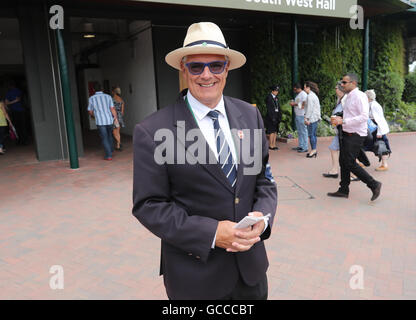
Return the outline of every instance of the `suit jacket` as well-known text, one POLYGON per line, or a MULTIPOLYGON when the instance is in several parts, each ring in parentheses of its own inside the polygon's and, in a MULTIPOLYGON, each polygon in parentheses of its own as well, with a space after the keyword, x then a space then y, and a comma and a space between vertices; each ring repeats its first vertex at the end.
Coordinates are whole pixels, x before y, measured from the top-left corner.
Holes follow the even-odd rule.
MULTIPOLYGON (((268 261, 263 241, 257 242, 248 252, 230 253, 219 247, 211 248, 219 221, 226 220, 238 222, 251 211, 258 211, 272 214, 268 227, 262 235, 262 240, 267 239, 270 235, 277 204, 277 190, 275 184, 266 179, 264 173, 268 158, 268 149, 261 116, 258 110, 245 102, 229 97, 224 97, 226 111, 231 129, 261 129, 262 135, 261 172, 257 175, 243 175, 244 163, 240 162, 238 166, 236 187, 232 188, 225 175, 217 163, 211 164, 177 164, 183 156, 177 148, 188 149, 193 142, 185 140, 185 132, 198 127, 182 96, 175 103, 151 115, 136 126, 134 133, 134 157, 133 214, 144 226, 161 239, 161 261, 160 272, 164 277, 164 283, 170 299, 218 299, 230 293, 236 284, 239 274, 248 285, 254 285, 263 279, 268 266, 268 261), (156 164, 154 157, 155 151, 164 141, 155 141, 154 137, 157 130, 163 128, 172 131, 175 143, 174 164, 156 164)), ((242 143, 242 139, 234 135, 235 144, 242 143)))
POLYGON ((280 106, 278 100, 278 98, 274 99, 271 93, 266 97, 267 117, 270 124, 271 125, 276 125, 281 121, 282 115, 280 106), (276 113, 276 108, 278 108, 278 110, 276 113))

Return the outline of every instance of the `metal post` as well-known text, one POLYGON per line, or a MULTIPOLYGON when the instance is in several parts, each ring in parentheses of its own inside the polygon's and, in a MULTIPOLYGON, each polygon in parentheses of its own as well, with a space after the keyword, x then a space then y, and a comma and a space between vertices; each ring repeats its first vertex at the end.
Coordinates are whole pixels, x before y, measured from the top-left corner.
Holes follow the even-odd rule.
MULTIPOLYGON (((298 70, 298 33, 296 17, 292 16, 292 89, 295 84, 299 81, 298 70)), ((293 107, 292 110, 292 128, 295 128, 295 113, 293 107)), ((295 97, 295 95, 293 92, 293 97, 295 97)))
POLYGON ((69 151, 70 165, 71 169, 75 169, 79 168, 78 155, 74 123, 73 119, 72 106, 70 85, 64 43, 60 28, 56 29, 56 34, 58 46, 59 63, 59 67, 61 79, 61 84, 63 96, 65 119, 67 131, 67 135, 69 151))
POLYGON ((370 33, 370 19, 366 19, 364 32, 363 35, 363 60, 362 81, 362 91, 366 91, 368 88, 368 83, 369 63, 369 53, 370 33))

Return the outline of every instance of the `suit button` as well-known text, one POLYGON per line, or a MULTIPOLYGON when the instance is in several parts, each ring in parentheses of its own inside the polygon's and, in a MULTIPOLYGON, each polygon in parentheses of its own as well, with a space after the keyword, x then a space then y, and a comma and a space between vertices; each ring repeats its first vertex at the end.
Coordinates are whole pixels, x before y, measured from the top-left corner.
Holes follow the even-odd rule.
POLYGON ((235 199, 235 204, 239 204, 240 200, 237 196, 235 199))

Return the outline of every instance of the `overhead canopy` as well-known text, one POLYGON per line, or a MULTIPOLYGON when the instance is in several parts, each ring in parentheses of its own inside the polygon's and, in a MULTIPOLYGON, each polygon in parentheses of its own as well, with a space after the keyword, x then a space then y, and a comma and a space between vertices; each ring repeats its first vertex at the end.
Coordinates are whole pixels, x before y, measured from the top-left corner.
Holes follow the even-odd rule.
POLYGON ((389 17, 391 18, 404 23, 406 27, 406 37, 411 38, 416 37, 416 0, 404 0, 407 4, 411 5, 407 7, 407 10, 403 10, 392 15, 389 17))
POLYGON ((201 0, 197 1, 191 0, 134 0, 136 1, 186 5, 211 7, 259 11, 295 14, 333 17, 340 18, 350 18, 353 14, 350 13, 350 9, 353 5, 357 5, 357 0, 201 0))
POLYGON ((405 0, 358 0, 358 4, 364 8, 366 17, 370 17, 380 15, 388 14, 392 14, 405 11, 413 7, 405 0))

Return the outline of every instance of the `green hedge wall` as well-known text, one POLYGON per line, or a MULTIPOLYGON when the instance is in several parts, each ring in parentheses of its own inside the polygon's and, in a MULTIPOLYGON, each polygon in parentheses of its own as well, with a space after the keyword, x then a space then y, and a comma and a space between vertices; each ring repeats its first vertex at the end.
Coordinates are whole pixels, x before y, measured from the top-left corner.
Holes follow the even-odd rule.
POLYGON ((405 89, 403 95, 403 100, 406 102, 412 102, 416 103, 416 72, 413 72, 408 74, 405 78, 405 89))
POLYGON ((278 32, 276 28, 272 34, 269 27, 265 26, 251 30, 250 39, 250 56, 251 92, 252 103, 255 103, 264 117, 266 113, 265 97, 270 93, 269 87, 274 84, 278 84, 280 88, 279 98, 283 113, 281 128, 281 132, 291 132, 295 130, 291 125, 291 108, 286 102, 292 98, 291 61, 291 43, 290 32, 278 32))
POLYGON ((324 29, 317 33, 315 40, 313 45, 299 45, 299 71, 300 77, 303 81, 310 80, 318 84, 320 91, 319 97, 321 102, 322 114, 331 114, 336 102, 335 90, 334 89, 337 82, 346 72, 355 72, 361 78, 362 52, 361 48, 362 44, 362 33, 358 31, 352 30, 346 26, 341 26, 339 29, 339 44, 336 45, 336 28, 324 29))
POLYGON ((380 20, 373 23, 371 30, 373 53, 371 70, 369 76, 369 88, 374 89, 377 95, 377 101, 384 107, 386 112, 390 112, 400 108, 405 84, 404 78, 405 74, 405 48, 403 36, 404 28, 401 23, 391 22, 384 20, 380 20))
POLYGON ((251 91, 252 103, 256 103, 263 115, 266 113, 265 104, 266 95, 270 92, 269 87, 274 84, 278 84, 281 90, 279 96, 281 102, 286 101, 291 99, 291 55, 292 57, 290 45, 291 42, 290 33, 286 32, 278 32, 275 30, 273 40, 268 33, 268 29, 265 27, 253 30, 251 34, 250 47, 250 57, 251 91))
MULTIPOLYGON (((316 82, 320 89, 319 97, 321 102, 322 114, 330 114, 334 107, 336 99, 334 88, 338 80, 347 72, 355 72, 361 80, 362 66, 362 53, 363 35, 362 30, 351 30, 348 22, 343 25, 327 27, 316 30, 313 35, 311 44, 300 41, 299 48, 299 78, 302 83, 308 80, 316 82)), ((280 98, 281 104, 286 104, 292 97, 291 62, 292 53, 291 46, 292 41, 290 30, 275 25, 271 31, 270 24, 266 24, 253 28, 249 36, 250 42, 251 101, 257 105, 264 116, 265 112, 265 97, 269 92, 268 87, 276 82, 281 87, 280 98)), ((376 90, 378 101, 388 110, 399 108, 404 87, 405 63, 405 54, 402 23, 383 21, 372 21, 371 26, 371 38, 369 88, 376 90)), ((284 108, 285 115, 281 130, 287 133, 294 129, 291 126, 290 109, 284 108)), ((303 29, 299 27, 298 32, 301 40, 303 29)))

